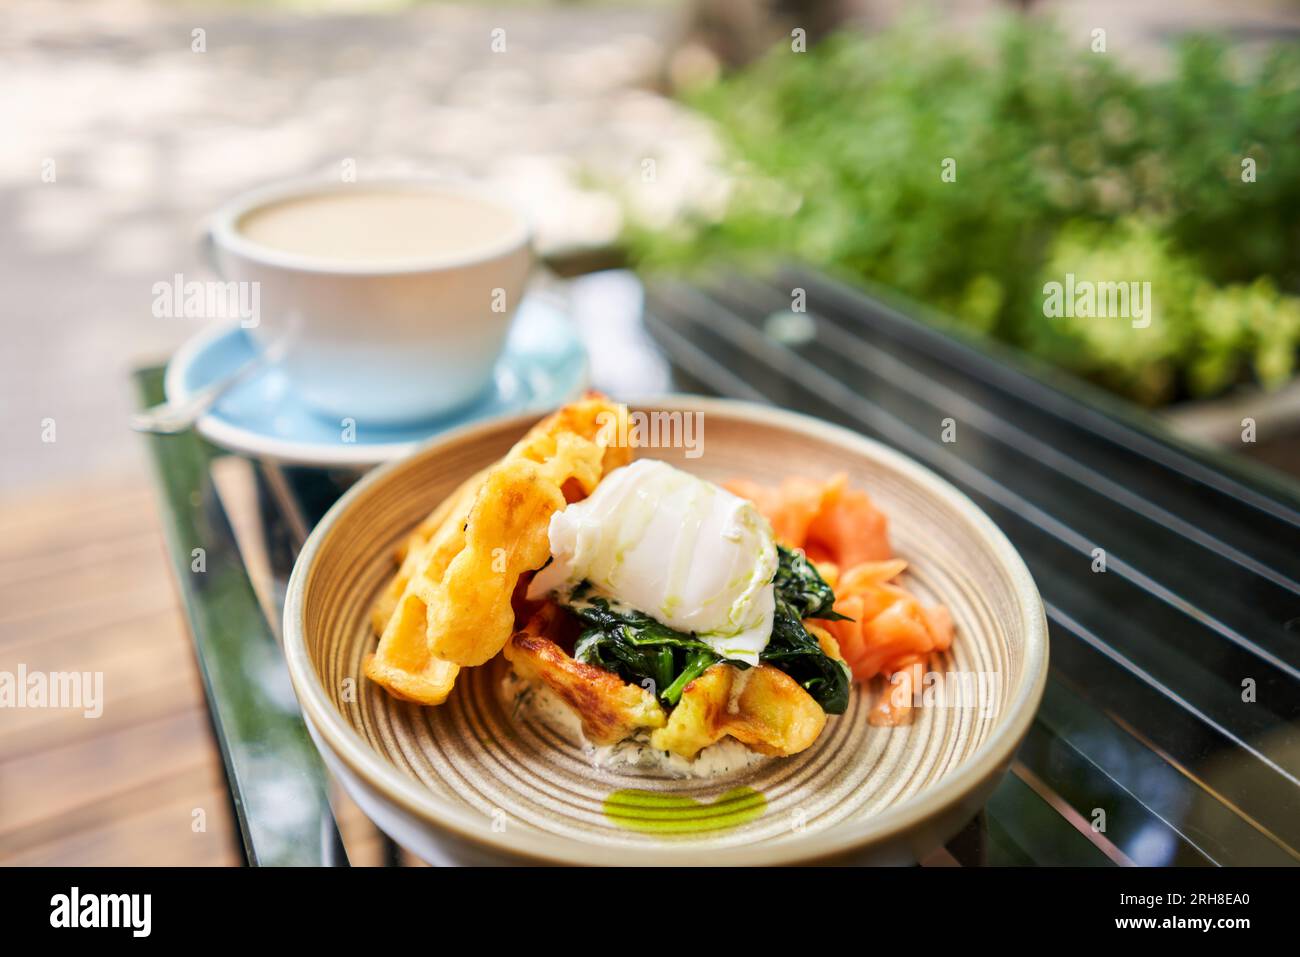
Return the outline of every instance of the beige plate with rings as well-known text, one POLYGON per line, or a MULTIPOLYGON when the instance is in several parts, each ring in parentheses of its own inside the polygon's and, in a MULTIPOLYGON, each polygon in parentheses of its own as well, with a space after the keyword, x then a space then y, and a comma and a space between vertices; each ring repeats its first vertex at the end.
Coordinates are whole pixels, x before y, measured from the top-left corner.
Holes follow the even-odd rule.
MULTIPOLYGON (((792 474, 823 480, 841 470, 887 514, 895 553, 910 563, 902 582, 928 603, 941 602, 951 611, 956 627, 952 649, 932 664, 932 694, 903 727, 872 727, 867 720, 871 703, 886 690, 882 679, 854 689, 846 714, 830 718, 817 743, 794 757, 770 759, 715 779, 677 778, 593 766, 580 747, 544 725, 515 716, 501 689, 502 660, 462 671, 449 701, 434 709, 396 700, 362 676, 363 659, 376 645, 369 624, 369 607, 394 572, 394 549, 428 512, 469 476, 500 458, 536 419, 536 415, 484 423, 442 435, 410 457, 376 469, 345 494, 321 521, 298 558, 288 589, 283 630, 289 671, 311 733, 330 769, 367 814, 399 843, 432 863, 702 864, 911 863, 937 849, 975 815, 1006 771, 1042 697, 1048 663, 1047 628, 1041 599, 1022 559, 990 519, 949 483, 882 444, 816 419, 760 405, 690 396, 670 396, 631 406, 634 412, 690 415, 694 442, 638 449, 637 455, 660 458, 711 481, 740 476, 771 485, 792 474)), ((674 418, 659 416, 661 443, 674 418)))

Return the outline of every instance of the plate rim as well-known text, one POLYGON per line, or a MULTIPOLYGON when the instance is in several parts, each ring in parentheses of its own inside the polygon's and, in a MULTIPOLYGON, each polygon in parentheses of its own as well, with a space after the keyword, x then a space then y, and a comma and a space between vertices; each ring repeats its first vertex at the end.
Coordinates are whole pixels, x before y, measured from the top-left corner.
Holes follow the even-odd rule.
MULTIPOLYGON (((1048 674, 1049 638, 1045 608, 1033 578, 1020 555, 996 524, 962 491, 926 467, 878 441, 805 414, 752 402, 669 392, 652 398, 626 401, 631 408, 725 414, 755 423, 781 425, 872 456, 952 505, 971 525, 1011 578, 1025 638, 1024 673, 1007 705, 1006 717, 959 768, 932 787, 865 821, 805 833, 799 840, 776 844, 708 848, 710 866, 794 864, 839 857, 886 841, 941 815, 977 791, 988 778, 1003 774, 1037 714, 1048 674)), ((284 647, 290 678, 304 714, 335 757, 384 798, 422 822, 451 833, 456 838, 507 856, 561 864, 686 865, 699 843, 641 848, 612 847, 541 832, 496 833, 466 810, 443 802, 372 749, 330 702, 309 656, 305 638, 305 596, 312 565, 335 523, 356 499, 409 461, 404 458, 375 469, 362 478, 331 507, 312 532, 295 562, 286 593, 283 624, 284 647)), ((472 438, 475 433, 517 424, 521 431, 538 418, 533 412, 458 426, 422 444, 411 456, 432 454, 438 447, 472 438)))
MULTIPOLYGON (((545 403, 476 419, 434 434, 405 441, 348 445, 334 445, 291 439, 278 439, 235 424, 211 411, 204 413, 194 425, 195 431, 205 439, 226 450, 278 463, 328 468, 366 468, 390 463, 416 453, 426 444, 440 439, 463 427, 484 424, 517 415, 531 415, 554 405, 549 398, 545 403)), ((191 394, 182 379, 198 356, 218 341, 243 329, 237 321, 216 323, 192 335, 173 354, 166 365, 163 380, 164 395, 169 402, 184 398, 191 394)), ((590 383, 590 357, 575 330, 575 338, 581 346, 581 366, 576 371, 576 385, 569 394, 570 398, 581 393, 590 383)), ((546 298, 546 305, 568 316, 561 305, 546 298)))

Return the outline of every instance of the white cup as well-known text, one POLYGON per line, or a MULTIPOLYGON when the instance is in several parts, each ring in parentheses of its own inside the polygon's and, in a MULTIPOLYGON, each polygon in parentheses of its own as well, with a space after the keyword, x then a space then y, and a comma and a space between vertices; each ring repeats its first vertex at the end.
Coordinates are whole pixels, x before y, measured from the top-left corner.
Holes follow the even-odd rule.
POLYGON ((220 209, 210 222, 208 235, 214 267, 226 282, 258 283, 259 317, 250 332, 262 348, 276 342, 275 352, 292 388, 312 407, 331 416, 382 425, 416 421, 452 412, 487 391, 532 263, 531 230, 525 216, 474 186, 416 178, 359 184, 300 182, 276 185, 245 194, 220 209), (380 262, 347 262, 285 252, 256 243, 238 230, 240 219, 261 206, 290 199, 360 189, 426 190, 472 200, 507 212, 512 225, 497 241, 455 253, 380 262))

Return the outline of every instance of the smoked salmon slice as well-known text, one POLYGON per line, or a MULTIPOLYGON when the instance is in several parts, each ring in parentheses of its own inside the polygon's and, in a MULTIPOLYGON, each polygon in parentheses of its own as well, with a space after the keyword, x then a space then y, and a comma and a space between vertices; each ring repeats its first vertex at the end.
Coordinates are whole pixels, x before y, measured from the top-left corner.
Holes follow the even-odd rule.
POLYGON ((775 488, 739 478, 723 484, 730 491, 753 502, 772 525, 777 540, 788 547, 801 549, 819 568, 836 593, 835 611, 852 620, 816 622, 834 637, 856 680, 863 683, 879 675, 889 675, 928 661, 930 655, 949 650, 953 637, 953 621, 944 606, 926 606, 897 580, 908 564, 893 556, 886 517, 864 491, 848 487, 846 474, 840 473, 823 482, 801 477, 789 477, 775 488))

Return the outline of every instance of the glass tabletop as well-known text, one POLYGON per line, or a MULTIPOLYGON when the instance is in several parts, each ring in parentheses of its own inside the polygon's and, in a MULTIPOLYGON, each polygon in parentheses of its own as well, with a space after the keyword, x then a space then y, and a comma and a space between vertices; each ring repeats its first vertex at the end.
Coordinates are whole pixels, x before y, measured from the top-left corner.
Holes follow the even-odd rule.
MULTIPOLYGON (((770 402, 844 425, 891 445, 946 477, 986 510, 1022 553, 1043 595, 1050 621, 1052 667, 1042 707, 1011 769, 979 817, 926 864, 1293 864, 1300 860, 1300 619, 1300 489, 1238 458, 1184 444, 1139 410, 943 328, 942 318, 918 323, 916 308, 791 265, 768 273, 727 273, 704 285, 665 279, 648 284, 643 320, 611 342, 611 321, 593 358, 665 365, 672 389, 770 402)), ((299 716, 277 643, 282 599, 293 559, 310 529, 357 475, 246 460, 190 436, 151 438, 170 552, 188 616, 249 864, 339 864, 349 859, 330 804, 330 783, 299 716)), ((142 404, 161 397, 160 369, 136 375, 142 404)))

